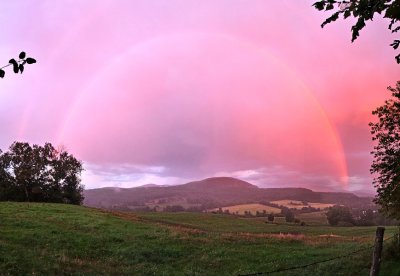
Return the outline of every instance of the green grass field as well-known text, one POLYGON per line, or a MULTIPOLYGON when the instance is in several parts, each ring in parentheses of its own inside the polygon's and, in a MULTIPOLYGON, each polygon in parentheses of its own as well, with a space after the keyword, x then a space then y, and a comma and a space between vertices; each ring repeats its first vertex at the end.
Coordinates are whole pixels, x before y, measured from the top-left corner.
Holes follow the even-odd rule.
MULTIPOLYGON (((263 220, 238 218, 232 216, 194 213, 113 213, 83 207, 58 204, 43 204, 9 203, 1 202, 0 207, 0 275, 53 275, 57 274, 90 275, 228 275, 247 274, 306 264, 344 254, 370 245, 373 242, 375 227, 366 227, 336 228, 324 226, 304 226, 266 224, 263 220)), ((348 257, 302 269, 283 272, 275 275, 368 275, 371 254, 372 250, 367 250, 348 257)), ((383 275, 399 275, 400 264, 384 258, 382 265, 383 275)), ((387 237, 396 231, 395 227, 386 229, 387 237)))
MULTIPOLYGON (((257 211, 261 213, 264 211, 267 213, 278 214, 281 212, 281 209, 256 203, 252 203, 254 204, 244 204, 221 207, 222 211, 226 211, 227 210, 231 213, 236 213, 236 212, 240 215, 244 215, 246 211, 251 213, 252 215, 256 215, 257 211)), ((218 211, 219 209, 220 208, 216 208, 211 210, 212 211, 218 211)))
POLYGON ((309 225, 328 225, 328 223, 326 215, 326 211, 318 211, 320 212, 303 213, 295 216, 298 218, 298 219, 305 222, 309 225))

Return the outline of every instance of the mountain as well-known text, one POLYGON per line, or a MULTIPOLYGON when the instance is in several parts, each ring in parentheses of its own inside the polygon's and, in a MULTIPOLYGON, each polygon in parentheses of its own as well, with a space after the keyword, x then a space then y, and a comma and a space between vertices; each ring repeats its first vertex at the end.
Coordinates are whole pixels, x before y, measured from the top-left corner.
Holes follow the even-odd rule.
POLYGON ((341 204, 351 206, 357 206, 371 204, 371 198, 363 198, 350 193, 324 192, 317 192, 304 188, 260 188, 245 181, 229 177, 214 177, 199 181, 195 181, 180 185, 172 186, 166 186, 148 185, 132 188, 102 188, 86 190, 84 192, 85 198, 84 205, 93 207, 97 207, 111 209, 130 209, 151 208, 162 209, 169 205, 180 205, 187 209, 190 208, 200 210, 238 204, 266 202, 285 199, 324 203, 341 204))
POLYGON ((146 188, 161 187, 168 187, 168 185, 164 185, 152 184, 146 184, 144 185, 138 186, 137 188, 146 188))

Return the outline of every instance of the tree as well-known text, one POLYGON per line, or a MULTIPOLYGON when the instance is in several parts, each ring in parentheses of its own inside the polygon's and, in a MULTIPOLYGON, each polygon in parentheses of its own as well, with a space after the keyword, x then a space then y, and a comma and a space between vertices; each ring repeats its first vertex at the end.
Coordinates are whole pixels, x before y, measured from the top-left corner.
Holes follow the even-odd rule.
POLYGON ((290 210, 287 211, 289 212, 286 212, 285 216, 286 222, 294 222, 295 218, 293 212, 290 210))
POLYGON ((362 210, 359 216, 356 221, 355 221, 358 226, 373 226, 375 225, 374 220, 374 215, 373 210, 369 209, 365 210, 362 210))
POLYGON ((326 215, 327 215, 327 219, 330 225, 335 226, 339 224, 341 221, 341 223, 354 224, 354 220, 349 208, 348 207, 335 205, 329 209, 326 215))
POLYGON ((0 152, 0 200, 19 201, 52 202, 76 204, 81 204, 83 200, 83 187, 81 184, 80 175, 83 169, 82 163, 73 156, 62 149, 56 150, 49 142, 42 146, 34 145, 32 146, 27 143, 14 142, 10 147, 8 152, 0 152))
POLYGON ((269 222, 273 222, 274 220, 274 214, 271 213, 270 215, 269 213, 267 218, 269 222))
POLYGON ((0 68, 0 78, 4 78, 5 74, 5 72, 3 69, 9 66, 13 66, 13 69, 14 73, 23 73, 25 64, 32 64, 36 63, 36 60, 34 58, 28 57, 27 57, 25 52, 21 52, 19 55, 19 59, 17 60, 13 58, 14 59, 10 59, 8 64, 0 68))
POLYGON ((286 223, 287 222, 294 222, 295 216, 294 218, 294 213, 288 208, 287 207, 283 207, 281 210, 281 214, 285 216, 286 223))
POLYGON ((388 100, 386 100, 384 104, 373 111, 373 115, 378 116, 378 122, 370 123, 372 139, 378 143, 374 148, 373 154, 374 158, 371 168, 371 173, 375 174, 374 184, 377 189, 377 195, 374 201, 379 204, 384 212, 390 217, 400 219, 400 80, 394 88, 388 86, 388 90, 392 92, 392 97, 388 100))
MULTIPOLYGON (((348 0, 344 1, 332 0, 322 0, 314 3, 313 6, 320 11, 327 11, 334 10, 334 13, 323 22, 321 26, 322 27, 337 20, 341 16, 345 19, 352 17, 358 19, 351 29, 352 33, 352 43, 359 37, 361 31, 366 25, 366 21, 372 21, 376 14, 382 15, 389 20, 388 29, 393 33, 398 32, 400 29, 399 20, 400 22, 400 0, 348 0)), ((396 39, 391 45, 395 50, 400 46, 400 40, 396 39)), ((400 53, 395 58, 400 65, 400 53)))

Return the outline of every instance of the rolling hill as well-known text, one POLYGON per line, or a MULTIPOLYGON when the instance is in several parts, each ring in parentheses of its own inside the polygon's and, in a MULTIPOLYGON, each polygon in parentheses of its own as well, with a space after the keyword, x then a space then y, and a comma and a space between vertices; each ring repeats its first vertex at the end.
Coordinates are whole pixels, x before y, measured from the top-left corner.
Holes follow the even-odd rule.
POLYGON ((109 209, 135 209, 147 207, 156 208, 162 208, 168 205, 179 205, 185 208, 194 208, 198 210, 241 204, 256 203, 260 203, 281 200, 293 200, 331 204, 341 204, 351 206, 364 206, 372 204, 371 198, 367 198, 359 197, 351 193, 325 192, 317 192, 304 188, 260 188, 245 181, 229 177, 213 177, 180 185, 172 186, 151 186, 131 188, 102 188, 86 190, 84 191, 85 198, 84 205, 109 209))

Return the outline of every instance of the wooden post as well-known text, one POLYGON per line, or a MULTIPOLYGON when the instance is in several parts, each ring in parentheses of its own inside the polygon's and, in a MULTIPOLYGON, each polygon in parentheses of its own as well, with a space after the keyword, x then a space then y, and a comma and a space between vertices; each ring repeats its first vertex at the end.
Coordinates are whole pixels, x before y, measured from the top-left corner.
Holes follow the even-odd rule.
POLYGON ((372 264, 370 272, 370 276, 375 276, 379 275, 379 271, 380 265, 381 255, 383 244, 383 240, 385 228, 383 227, 377 227, 375 241, 374 249, 373 253, 372 264))

